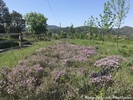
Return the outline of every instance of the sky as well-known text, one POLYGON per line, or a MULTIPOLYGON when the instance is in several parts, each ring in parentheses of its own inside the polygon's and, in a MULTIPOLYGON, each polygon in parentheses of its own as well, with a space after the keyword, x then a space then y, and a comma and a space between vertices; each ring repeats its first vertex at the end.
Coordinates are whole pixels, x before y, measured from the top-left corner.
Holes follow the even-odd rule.
MULTIPOLYGON (((27 14, 25 13, 35 12, 44 14, 45 17, 48 18, 47 24, 49 25, 53 25, 60 26, 60 22, 61 23, 61 27, 67 27, 71 25, 72 24, 75 26, 73 27, 83 26, 85 21, 87 21, 91 16, 92 15, 94 17, 99 17, 99 14, 102 14, 104 6, 104 3, 108 1, 106 0, 4 0, 4 1, 9 9, 10 13, 11 12, 14 10, 22 14, 23 15, 27 14)), ((133 8, 132 3, 133 5, 133 0, 130 0, 130 11, 127 16, 122 26, 129 26, 133 27, 133 8)))

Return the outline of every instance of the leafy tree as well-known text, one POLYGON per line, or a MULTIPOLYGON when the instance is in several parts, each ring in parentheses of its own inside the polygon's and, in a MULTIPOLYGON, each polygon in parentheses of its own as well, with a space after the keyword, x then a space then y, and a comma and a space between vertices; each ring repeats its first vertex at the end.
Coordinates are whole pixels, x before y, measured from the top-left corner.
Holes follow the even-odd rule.
POLYGON ((127 17, 126 16, 128 13, 130 9, 130 0, 112 0, 107 2, 109 2, 109 8, 112 12, 112 13, 116 15, 116 18, 115 23, 116 21, 115 25, 117 28, 117 47, 118 45, 118 41, 120 33, 119 32, 120 29, 122 24, 123 24, 123 20, 127 17))
POLYGON ((8 34, 9 30, 11 23, 11 16, 9 12, 8 8, 6 8, 4 9, 3 18, 5 30, 8 34))
POLYGON ((3 25, 0 25, 0 33, 5 33, 5 27, 4 29, 3 25))
POLYGON ((52 37, 52 32, 51 31, 47 31, 45 35, 45 39, 46 41, 50 41, 52 37))
POLYGON ((10 14, 11 16, 11 26, 10 24, 9 32, 13 32, 20 33, 25 26, 25 20, 24 20, 22 15, 19 13, 15 11, 14 11, 10 14))
POLYGON ((5 32, 5 30, 7 27, 7 25, 8 27, 11 22, 11 19, 8 7, 6 7, 6 5, 4 1, 2 0, 0 0, 0 32, 5 32))
POLYGON ((70 31, 71 38, 74 38, 75 32, 74 25, 72 23, 69 29, 70 31))
POLYGON ((0 24, 3 24, 3 18, 2 20, 3 15, 3 11, 6 7, 6 5, 4 1, 2 0, 0 0, 0 24))
POLYGON ((86 20, 84 24, 86 26, 88 26, 89 31, 90 35, 90 39, 94 38, 93 37, 93 33, 96 31, 97 27, 95 20, 95 19, 92 15, 87 22, 86 20))
POLYGON ((75 33, 74 25, 72 24, 71 23, 70 30, 70 31, 72 34, 75 33))
POLYGON ((30 12, 32 13, 27 13, 24 18, 25 18, 26 22, 27 25, 31 32, 37 34, 46 33, 47 29, 46 30, 47 25, 46 20, 47 22, 47 18, 42 14, 34 12, 30 12))
POLYGON ((65 31, 61 31, 61 36, 59 37, 63 38, 67 38, 67 34, 68 35, 65 31))
POLYGON ((113 21, 114 23, 115 16, 111 11, 111 9, 110 11, 108 4, 109 6, 109 2, 108 2, 104 4, 104 9, 103 13, 105 14, 101 15, 100 13, 100 22, 97 17, 96 19, 98 23, 98 25, 101 29, 102 33, 102 42, 103 44, 104 40, 105 33, 108 33, 114 26, 113 21))

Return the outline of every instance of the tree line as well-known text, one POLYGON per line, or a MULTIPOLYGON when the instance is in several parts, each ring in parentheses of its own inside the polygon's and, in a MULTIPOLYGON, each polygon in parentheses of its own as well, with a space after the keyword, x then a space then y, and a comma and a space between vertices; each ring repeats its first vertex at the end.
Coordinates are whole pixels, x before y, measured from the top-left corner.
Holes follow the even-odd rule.
MULTIPOLYGON (((83 37, 87 36, 89 34, 90 39, 95 39, 93 38, 99 35, 95 34, 93 33, 98 33, 99 28, 101 32, 100 37, 103 43, 105 39, 104 40, 105 35, 111 31, 114 27, 117 28, 117 38, 116 40, 118 40, 120 35, 120 33, 119 31, 129 11, 130 7, 130 0, 108 0, 105 4, 104 2, 104 7, 103 14, 100 14, 98 19, 97 16, 95 19, 92 15, 88 20, 89 21, 85 21, 85 26, 87 26, 84 30, 84 31, 80 36, 83 37)), ((48 18, 46 18, 43 14, 34 12, 27 13, 26 15, 22 16, 23 15, 16 11, 13 11, 10 13, 8 8, 3 0, 0 0, 0 33, 11 33, 13 32, 18 33, 22 31, 26 26, 30 32, 34 34, 39 34, 48 32, 47 31, 47 22, 48 18)), ((74 25, 72 24, 69 28, 70 33, 65 33, 61 31, 59 33, 60 37, 68 37, 72 38, 76 37, 75 34, 78 38, 79 34, 76 34, 75 33, 74 25)), ((117 41, 117 45, 118 45, 118 41, 117 41)))
POLYGON ((99 18, 96 17, 96 19, 92 14, 91 16, 88 20, 84 22, 84 27, 80 28, 74 28, 74 26, 72 23, 71 26, 69 28, 61 29, 63 30, 59 32, 59 36, 62 38, 72 38, 89 39, 100 39, 104 44, 105 39, 113 37, 112 36, 112 34, 116 34, 116 36, 115 40, 117 44, 117 48, 118 46, 118 41, 120 37, 120 29, 123 23, 124 23, 124 19, 125 19, 130 9, 130 0, 108 0, 104 5, 103 13, 101 14, 99 14, 99 18), (85 29, 83 30, 82 29, 84 28, 85 29), (82 32, 79 31, 82 30, 82 31, 82 32), (115 32, 114 30, 115 27, 115 32))
POLYGON ((108 32, 111 31, 114 27, 117 28, 117 40, 116 38, 117 42, 117 47, 118 45, 118 40, 120 35, 120 31, 119 33, 121 27, 123 23, 125 18, 126 18, 128 13, 130 9, 130 0, 111 0, 107 1, 105 4, 104 2, 104 7, 103 14, 100 14, 99 17, 101 18, 97 19, 99 18, 95 18, 92 16, 90 17, 88 21, 85 21, 85 25, 88 26, 89 26, 89 30, 90 36, 94 35, 92 34, 93 32, 96 28, 100 28, 102 32, 101 31, 102 36, 101 37, 103 42, 104 42, 104 38, 106 33, 110 33, 108 32))
POLYGON ((3 0, 0 0, 0 33, 9 33, 16 32, 17 33, 22 31, 22 30, 25 26, 25 20, 23 18, 22 14, 20 14, 20 13, 16 11, 12 11, 10 14, 9 9, 10 8, 8 8, 3 0))
POLYGON ((27 13, 27 14, 23 16, 22 14, 14 10, 13 10, 10 14, 9 9, 6 5, 6 3, 2 0, 0 0, 0 33, 19 33, 23 31, 27 26, 28 28, 28 30, 33 33, 39 34, 40 33, 44 33, 47 31, 46 27, 47 25, 46 20, 47 22, 47 18, 42 14, 34 12, 27 13))

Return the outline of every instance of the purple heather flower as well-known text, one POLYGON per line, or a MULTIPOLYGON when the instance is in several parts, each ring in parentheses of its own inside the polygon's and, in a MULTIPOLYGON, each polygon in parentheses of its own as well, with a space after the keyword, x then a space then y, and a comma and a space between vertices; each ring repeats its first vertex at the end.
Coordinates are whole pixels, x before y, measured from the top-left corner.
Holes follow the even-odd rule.
POLYGON ((94 74, 90 76, 92 77, 90 79, 92 83, 103 83, 101 84, 105 83, 104 84, 112 80, 112 76, 110 74, 108 75, 99 76, 99 75, 95 73, 95 76, 94 74))
POLYGON ((133 67, 129 68, 128 69, 133 71, 133 67))
POLYGON ((53 73, 53 77, 56 82, 60 77, 61 77, 65 76, 66 72, 65 70, 60 70, 62 71, 54 71, 53 73))
POLYGON ((109 56, 105 58, 103 58, 95 62, 94 66, 101 67, 99 68, 104 68, 117 69, 120 67, 120 63, 123 61, 125 61, 125 58, 122 57, 117 55, 112 55, 114 56, 109 56))

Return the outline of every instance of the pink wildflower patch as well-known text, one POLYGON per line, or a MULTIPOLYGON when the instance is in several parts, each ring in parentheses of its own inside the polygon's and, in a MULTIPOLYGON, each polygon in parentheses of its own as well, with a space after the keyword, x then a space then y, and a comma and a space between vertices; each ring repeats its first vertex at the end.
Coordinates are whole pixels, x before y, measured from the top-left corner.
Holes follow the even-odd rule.
POLYGON ((112 77, 109 73, 109 75, 97 76, 94 77, 94 76, 90 78, 91 82, 94 83, 100 83, 104 84, 108 82, 112 81, 112 77))
POLYGON ((61 77, 65 77, 66 73, 66 71, 64 70, 56 70, 52 72, 52 76, 55 81, 58 81, 61 77))
POLYGON ((105 58, 103 58, 95 62, 94 66, 96 66, 100 68, 108 68, 115 69, 116 67, 116 69, 120 67, 120 64, 121 62, 127 60, 121 56, 115 55, 112 56, 109 56, 105 58))

